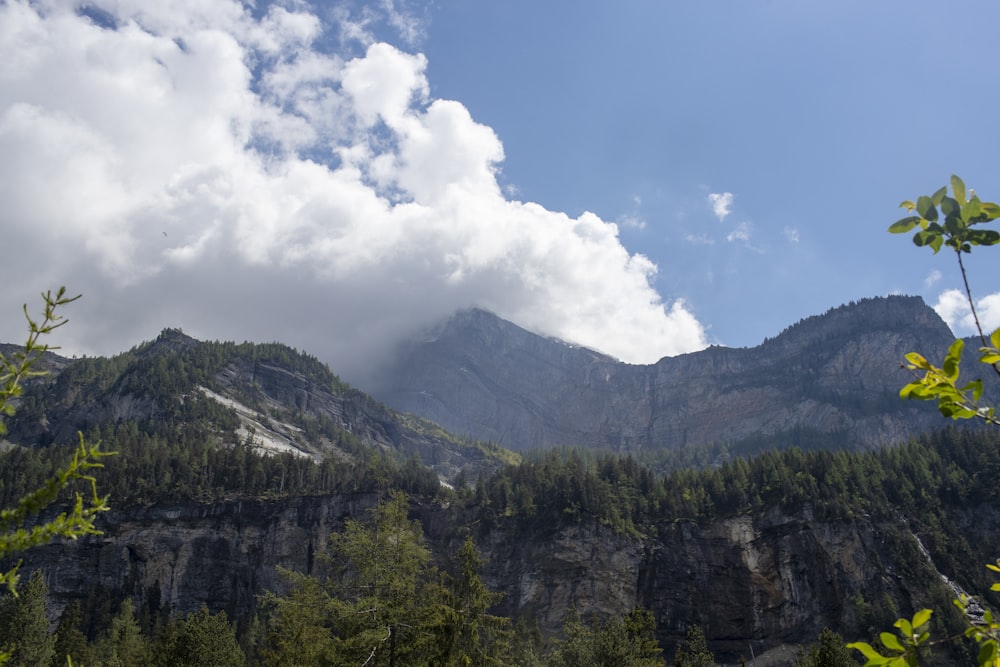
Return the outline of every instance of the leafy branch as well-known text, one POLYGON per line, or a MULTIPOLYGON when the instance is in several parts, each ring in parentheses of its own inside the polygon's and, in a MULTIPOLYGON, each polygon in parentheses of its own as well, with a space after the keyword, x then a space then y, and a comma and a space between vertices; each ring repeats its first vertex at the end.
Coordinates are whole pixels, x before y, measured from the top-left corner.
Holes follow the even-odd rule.
MULTIPOLYGON (((78 434, 79 442, 71 461, 59 470, 39 488, 20 499, 14 508, 0 510, 0 558, 4 558, 59 537, 74 539, 83 535, 100 534, 94 524, 97 514, 108 510, 107 497, 99 497, 92 470, 103 467, 100 459, 114 453, 102 452, 98 444, 88 445, 84 440, 82 434, 78 434), (89 498, 76 491, 72 508, 51 520, 25 528, 30 521, 58 499, 62 491, 74 481, 81 481, 90 485, 89 498)), ((33 366, 47 352, 55 348, 40 341, 43 337, 68 322, 56 310, 76 300, 80 297, 67 297, 65 288, 61 288, 54 294, 50 291, 43 293, 44 308, 42 317, 37 320, 31 317, 25 304, 24 314, 28 324, 29 334, 23 349, 6 356, 0 353, 0 417, 13 415, 16 410, 15 402, 23 391, 23 382, 29 378, 44 375, 45 371, 34 370, 33 366)), ((11 569, 0 573, 0 585, 6 585, 11 594, 16 595, 20 562, 11 569)), ((0 436, 6 434, 6 426, 0 418, 0 436)))
MULTIPOLYGON (((982 343, 979 361, 989 366, 1000 376, 1000 328, 987 337, 983 329, 976 309, 962 255, 970 253, 973 246, 991 246, 1000 243, 1000 231, 978 227, 1000 218, 1000 204, 984 202, 954 174, 950 180, 952 196, 948 196, 948 186, 942 187, 931 195, 920 196, 916 201, 902 201, 900 207, 917 214, 902 218, 889 227, 889 233, 907 233, 919 227, 911 239, 919 247, 930 247, 935 254, 944 246, 955 252, 964 286, 966 298, 982 343)), ((982 381, 977 379, 959 386, 959 369, 964 343, 957 339, 950 347, 941 366, 936 366, 918 353, 912 352, 906 355, 906 369, 924 373, 917 380, 906 385, 899 391, 903 399, 938 400, 939 411, 945 416, 954 419, 978 418, 994 425, 1000 426, 993 407, 979 406, 982 393, 982 381)))

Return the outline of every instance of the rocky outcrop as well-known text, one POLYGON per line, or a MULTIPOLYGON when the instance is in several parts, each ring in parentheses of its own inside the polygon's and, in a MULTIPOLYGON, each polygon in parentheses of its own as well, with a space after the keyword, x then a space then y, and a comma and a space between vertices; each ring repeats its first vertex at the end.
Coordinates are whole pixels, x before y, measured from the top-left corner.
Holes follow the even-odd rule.
MULTIPOLYGON (((655 536, 626 536, 591 521, 527 529, 514 521, 474 533, 485 559, 484 578, 493 589, 506 593, 499 612, 535 619, 544 633, 557 632, 570 608, 604 617, 624 613, 639 604, 654 612, 659 638, 669 653, 693 623, 702 626, 718 658, 734 662, 741 656, 812 641, 825 626, 849 636, 867 636, 868 625, 892 623, 871 610, 872 601, 889 601, 901 615, 926 605, 941 579, 933 563, 915 547, 916 539, 904 522, 819 521, 805 508, 792 514, 775 510, 756 516, 737 516, 704 523, 679 520, 660 527, 655 536)), ((75 598, 83 602, 95 591, 134 597, 138 607, 187 612, 203 605, 243 622, 252 611, 257 594, 284 587, 276 566, 314 573, 329 534, 340 529, 346 517, 359 517, 376 502, 374 495, 363 494, 268 501, 239 501, 115 510, 102 520, 103 535, 51 545, 29 552, 24 572, 41 567, 47 574, 54 614, 75 598)), ((456 549, 464 533, 446 506, 414 503, 411 514, 422 521, 428 540, 443 562, 456 549)), ((982 508, 959 511, 955 521, 970 521, 995 534, 996 522, 984 521, 982 508)))
POLYGON ((628 365, 592 351, 536 335, 480 310, 463 311, 417 343, 405 345, 372 394, 398 410, 419 414, 453 431, 514 449, 560 446, 584 446, 631 452, 728 442, 742 452, 795 444, 805 447, 869 448, 892 443, 930 428, 939 417, 932 405, 899 401, 898 388, 910 380, 899 364, 907 352, 919 350, 930 356, 942 355, 953 336, 940 317, 917 297, 890 297, 864 300, 803 321, 754 348, 735 349, 719 347, 664 359, 653 365, 628 365))

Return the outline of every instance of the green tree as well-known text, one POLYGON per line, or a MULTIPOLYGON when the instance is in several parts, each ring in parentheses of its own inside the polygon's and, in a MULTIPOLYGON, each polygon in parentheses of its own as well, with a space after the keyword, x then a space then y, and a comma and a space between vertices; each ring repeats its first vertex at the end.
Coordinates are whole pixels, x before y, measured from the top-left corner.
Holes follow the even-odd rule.
MULTIPOLYGON (((919 227, 912 238, 917 246, 931 248, 935 254, 944 246, 954 251, 962 278, 967 301, 981 341, 980 362, 991 368, 992 373, 1000 377, 1000 327, 988 337, 981 325, 962 256, 971 252, 973 246, 988 246, 1000 243, 1000 232, 979 227, 1000 218, 1000 204, 982 201, 973 191, 967 189, 961 178, 953 175, 951 179, 952 196, 948 196, 947 185, 931 195, 920 196, 916 201, 903 201, 901 207, 913 213, 890 226, 890 233, 907 233, 919 227)), ((908 369, 923 374, 900 391, 902 398, 922 400, 937 400, 942 415, 954 419, 978 418, 1000 427, 994 407, 980 405, 983 389, 982 379, 959 384, 960 364, 965 342, 958 338, 950 347, 941 366, 937 367, 916 351, 906 355, 908 369)))
POLYGON ((409 500, 401 491, 373 509, 364 521, 346 520, 343 531, 330 536, 330 552, 323 558, 327 571, 320 577, 285 571, 291 590, 285 595, 268 594, 263 598, 264 643, 259 652, 266 665, 363 665, 372 666, 501 664, 507 653, 507 622, 486 612, 496 599, 478 579, 479 558, 469 541, 459 553, 458 575, 443 579, 433 564, 419 523, 408 519, 409 500))
POLYGON ((674 657, 674 666, 679 667, 714 667, 715 663, 714 656, 708 647, 704 632, 700 626, 692 626, 688 631, 685 640, 678 648, 674 657))
MULTIPOLYGON (((991 375, 1000 376, 1000 327, 987 337, 979 319, 963 257, 971 252, 973 246, 990 246, 1000 243, 1000 232, 980 226, 1000 218, 1000 204, 982 201, 957 175, 950 179, 951 197, 946 185, 930 195, 919 196, 916 201, 903 201, 900 206, 911 213, 888 227, 890 233, 907 233, 916 229, 912 239, 917 247, 930 247, 935 254, 944 247, 951 249, 955 254, 968 302, 981 342, 979 362, 989 369, 991 375)), ((879 649, 866 642, 855 642, 847 645, 865 655, 867 665, 887 665, 894 667, 917 665, 932 645, 954 641, 963 635, 979 643, 978 664, 1000 667, 1000 624, 988 609, 980 619, 969 614, 971 600, 963 594, 954 603, 962 611, 968 625, 962 635, 932 641, 929 626, 933 610, 921 609, 911 619, 901 618, 895 622, 896 633, 882 631, 879 636, 884 649, 879 649)), ((902 388, 899 395, 904 399, 936 400, 941 414, 952 419, 978 419, 994 426, 1000 426, 994 406, 982 405, 983 384, 980 378, 962 384, 959 379, 964 342, 958 338, 952 343, 940 367, 930 362, 919 352, 911 352, 906 355, 906 367, 916 373, 916 379, 902 388)), ((1000 573, 1000 560, 997 565, 987 565, 992 570, 1000 573)), ((994 584, 993 590, 1000 590, 1000 584, 994 584)))
POLYGON ((92 651, 86 636, 81 630, 81 626, 83 618, 80 603, 75 601, 65 609, 58 622, 54 636, 54 652, 50 667, 65 667, 69 658, 77 665, 89 665, 97 663, 92 657, 92 651))
POLYGON ((820 635, 817 641, 801 652, 794 667, 857 667, 858 663, 854 656, 845 644, 843 637, 837 633, 827 628, 820 635))
MULTIPOLYGON (((106 498, 98 497, 95 478, 89 473, 103 465, 99 460, 109 453, 101 452, 98 445, 87 445, 80 433, 78 445, 72 459, 39 488, 20 498, 14 507, 0 511, 0 559, 5 559, 58 537, 76 538, 83 535, 101 533, 93 526, 97 515, 108 509, 106 498), (87 500, 78 491, 71 510, 60 514, 50 521, 36 523, 30 530, 23 527, 34 517, 58 499, 62 491, 74 481, 89 484, 90 494, 87 500)), ((45 353, 54 348, 41 342, 41 338, 68 322, 56 310, 80 297, 66 297, 65 288, 60 288, 54 295, 49 291, 42 294, 44 305, 43 316, 37 321, 31 317, 25 304, 24 314, 28 324, 29 334, 23 350, 16 351, 8 357, 0 353, 0 436, 6 434, 6 425, 2 418, 14 415, 16 400, 22 395, 24 380, 44 374, 33 367, 45 353)), ((0 585, 6 585, 10 594, 16 596, 19 564, 0 574, 0 585)), ((0 650, 0 665, 7 661, 8 654, 0 650)), ((9 640, 8 635, 0 631, 0 644, 9 640)))
POLYGON ((47 586, 40 570, 34 570, 27 584, 18 594, 8 593, 0 600, 0 647, 10 658, 10 664, 16 667, 48 667, 53 659, 55 639, 49 632, 49 624, 46 614, 46 604, 47 586))
POLYGON ((331 664, 334 648, 333 625, 331 613, 331 598, 322 582, 316 577, 285 570, 283 574, 290 581, 291 589, 288 594, 281 596, 269 593, 264 596, 262 606, 265 610, 264 645, 259 652, 264 665, 276 667, 306 667, 312 665, 331 664))
POLYGON ((226 614, 223 610, 213 616, 205 606, 180 621, 174 621, 165 631, 161 641, 155 650, 157 662, 165 667, 243 667, 246 663, 246 656, 237 639, 234 625, 229 622, 226 614))
POLYGON ((576 610, 572 610, 563 626, 563 638, 557 641, 553 650, 548 657, 548 664, 552 667, 663 667, 662 651, 655 638, 655 622, 651 613, 638 607, 624 617, 610 619, 604 624, 594 621, 584 622, 576 610))
POLYGON ((443 622, 444 593, 431 566, 430 557, 419 523, 408 519, 408 497, 398 491, 390 500, 377 506, 367 522, 347 520, 343 533, 331 535, 331 563, 335 566, 331 580, 331 613, 336 634, 335 651, 339 664, 388 665, 427 665, 436 654, 437 632, 443 622))
POLYGON ((149 664, 151 655, 148 639, 142 635, 139 625, 135 617, 134 606, 131 598, 126 598, 123 602, 118 614, 112 618, 110 627, 104 636, 98 642, 96 651, 102 665, 106 667, 128 667, 132 665, 149 664))
POLYGON ((446 605, 444 609, 445 621, 445 630, 442 634, 445 647, 443 665, 456 667, 502 665, 509 664, 512 635, 510 619, 489 614, 488 610, 502 599, 503 595, 489 590, 479 576, 482 562, 470 535, 457 553, 458 573, 448 581, 446 605))

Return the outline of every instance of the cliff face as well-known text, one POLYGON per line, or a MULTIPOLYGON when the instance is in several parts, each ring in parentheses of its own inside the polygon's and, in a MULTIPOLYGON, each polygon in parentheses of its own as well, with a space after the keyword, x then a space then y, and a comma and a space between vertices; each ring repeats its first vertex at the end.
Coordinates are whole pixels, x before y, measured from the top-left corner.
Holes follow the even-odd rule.
MULTIPOLYGON (((489 586, 506 594, 499 612, 534 618, 545 633, 557 632, 571 606, 584 614, 619 615, 640 604, 654 612, 660 642, 670 652, 691 624, 701 624, 718 658, 735 661, 751 647, 755 653, 812 641, 824 627, 837 628, 847 636, 864 636, 873 620, 865 608, 872 600, 891 600, 902 615, 924 604, 941 579, 932 562, 917 549, 917 539, 904 524, 815 521, 807 507, 792 515, 775 510, 760 516, 739 516, 703 524, 681 521, 662 526, 657 536, 629 537, 592 522, 547 527, 530 532, 514 523, 479 532, 475 540, 487 560, 483 575, 489 586)), ((97 591, 133 596, 139 607, 192 611, 204 604, 239 621, 246 620, 257 595, 266 590, 283 590, 276 566, 313 573, 330 533, 340 529, 346 516, 359 518, 376 501, 372 495, 297 498, 284 501, 239 501, 112 511, 103 522, 104 535, 47 546, 30 552, 25 571, 41 567, 47 574, 54 612, 97 591)), ((412 515, 422 521, 431 546, 444 560, 459 545, 461 532, 446 506, 413 504, 412 515)), ((955 516, 994 533, 998 523, 974 508, 955 516)))
POLYGON ((918 297, 888 297, 863 301, 805 320, 753 349, 714 348, 662 360, 650 366, 627 365, 600 354, 535 335, 480 310, 461 312, 421 342, 406 346, 373 394, 398 410, 419 414, 452 431, 517 449, 565 445, 607 448, 616 451, 679 448, 725 441, 753 450, 785 445, 869 448, 893 442, 928 429, 939 417, 931 405, 899 401, 898 390, 910 377, 899 365, 905 353, 919 350, 930 356, 941 355, 953 338, 945 323, 918 297))

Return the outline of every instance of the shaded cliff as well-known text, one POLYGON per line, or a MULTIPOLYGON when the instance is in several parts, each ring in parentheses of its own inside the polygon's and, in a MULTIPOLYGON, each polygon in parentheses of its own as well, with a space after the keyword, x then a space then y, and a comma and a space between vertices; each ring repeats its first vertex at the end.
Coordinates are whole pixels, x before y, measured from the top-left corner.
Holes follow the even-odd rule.
POLYGON ((628 365, 592 351, 535 335, 479 309, 461 312, 420 341, 404 346, 373 394, 398 410, 419 414, 453 432, 495 442, 514 450, 565 445, 596 447, 625 452, 678 448, 721 442, 733 443, 738 451, 758 451, 777 446, 869 448, 899 441, 934 426, 939 417, 931 405, 899 401, 898 390, 910 377, 899 365, 906 352, 919 350, 930 356, 942 354, 953 336, 939 316, 918 297, 889 297, 863 300, 802 321, 755 348, 715 348, 664 359, 653 365, 628 365))
MULTIPOLYGON (((937 568, 906 521, 833 521, 816 519, 806 506, 792 513, 775 508, 761 515, 723 518, 706 523, 680 520, 662 526, 655 536, 625 536, 595 521, 561 524, 527 534, 515 521, 477 532, 477 542, 487 561, 482 575, 489 586, 506 594, 499 612, 534 619, 545 635, 557 632, 570 608, 604 617, 625 613, 638 603, 654 612, 658 637, 669 655, 691 625, 702 626, 718 658, 734 662, 752 646, 755 653, 808 643, 825 627, 836 628, 847 637, 865 637, 893 620, 887 608, 905 615, 929 603, 941 609, 950 595, 937 568)), ((300 498, 281 501, 241 501, 114 510, 102 523, 106 535, 48 546, 32 552, 24 570, 44 569, 56 614, 74 600, 93 605, 95 592, 111 597, 132 596, 138 608, 187 613, 203 605, 246 623, 259 593, 284 588, 275 566, 313 573, 329 534, 339 529, 346 517, 359 517, 376 502, 373 495, 300 498)), ((444 505, 426 501, 413 504, 412 515, 421 520, 433 547, 445 561, 464 533, 444 505)), ((985 532, 997 530, 999 522, 983 523, 981 507, 956 510, 955 521, 973 521, 985 532)), ((996 547, 994 537, 983 546, 996 547)))

